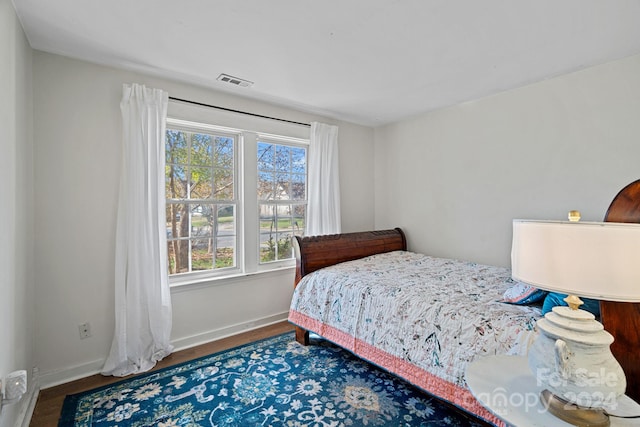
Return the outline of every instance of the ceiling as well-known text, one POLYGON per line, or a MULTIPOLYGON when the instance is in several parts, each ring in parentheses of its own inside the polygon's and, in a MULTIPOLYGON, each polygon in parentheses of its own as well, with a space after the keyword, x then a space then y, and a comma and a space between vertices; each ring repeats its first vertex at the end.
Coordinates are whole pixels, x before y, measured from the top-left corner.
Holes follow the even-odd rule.
POLYGON ((390 123, 410 116, 472 100, 601 63, 640 53, 640 0, 183 0, 12 0, 31 46, 35 49, 183 81, 334 118, 372 126, 390 123), (243 88, 215 80, 221 72, 254 82, 254 86, 243 88))

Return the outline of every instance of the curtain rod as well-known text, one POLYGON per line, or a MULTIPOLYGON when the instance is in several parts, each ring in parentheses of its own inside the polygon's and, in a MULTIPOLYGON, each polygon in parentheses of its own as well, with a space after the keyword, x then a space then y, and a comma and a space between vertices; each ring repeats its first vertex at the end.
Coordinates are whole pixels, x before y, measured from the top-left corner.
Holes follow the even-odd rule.
POLYGON ((187 103, 195 105, 207 107, 241 114, 283 122, 309 127, 312 126, 308 123, 299 122, 285 119, 252 113, 223 107, 192 101, 173 97, 169 97, 169 101, 170 100, 187 103))

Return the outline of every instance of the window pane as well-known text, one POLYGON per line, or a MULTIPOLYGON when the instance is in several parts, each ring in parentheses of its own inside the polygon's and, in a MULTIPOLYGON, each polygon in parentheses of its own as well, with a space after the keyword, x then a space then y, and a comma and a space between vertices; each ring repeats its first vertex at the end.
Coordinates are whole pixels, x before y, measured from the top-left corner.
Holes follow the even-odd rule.
POLYGON ((185 132, 168 129, 166 133, 165 149, 166 157, 166 163, 172 163, 187 164, 188 159, 187 152, 187 141, 185 132))
POLYGON ((302 201, 306 200, 306 174, 292 174, 291 177, 292 180, 291 185, 291 200, 302 201))
POLYGON ((216 247, 215 268, 223 268, 236 266, 236 239, 235 206, 231 205, 217 205, 216 240, 216 247))
POLYGON ((212 135, 196 133, 192 133, 191 136, 191 150, 190 152, 191 156, 190 163, 193 165, 210 166, 212 163, 212 135))
POLYGON ((266 240, 263 240, 261 235, 260 252, 260 262, 263 263, 268 262, 275 261, 276 257, 275 246, 275 241, 272 236, 266 240))
POLYGON ((192 239, 191 244, 192 262, 191 271, 209 270, 213 269, 213 250, 212 239, 192 239))
MULTIPOLYGON (((203 260, 206 259, 212 261, 207 269, 215 269, 235 266, 236 229, 235 222, 235 205, 227 205, 204 204, 200 208, 200 218, 198 221, 198 215, 194 215, 192 222, 192 237, 197 246, 198 253, 193 255, 193 259, 199 259, 198 267, 193 263, 193 271, 198 270, 205 265, 203 260), (200 241, 196 241, 202 237, 209 237, 200 241), (207 258, 204 255, 205 242, 207 258)), ((198 211, 197 207, 194 211, 198 211)))
POLYGON ((275 199, 280 200, 291 200, 290 193, 291 189, 290 180, 290 175, 287 173, 278 173, 276 176, 276 188, 275 199))
POLYGON ((195 199, 212 199, 212 174, 213 172, 211 168, 203 167, 192 167, 191 172, 191 180, 190 184, 191 188, 191 193, 190 198, 195 199))
POLYGON ((278 248, 277 239, 278 233, 275 233, 275 227, 272 231, 264 233, 260 233, 260 261, 264 263, 265 262, 269 262, 277 260, 277 252, 278 248))
POLYGON ((302 235, 304 228, 304 221, 305 207, 294 205, 261 204, 260 239, 260 260, 262 263, 292 258, 293 253, 291 240, 293 235, 302 235))
POLYGON ((291 147, 291 171, 297 173, 306 174, 306 149, 298 147, 291 147))
POLYGON ((269 143, 259 142, 257 151, 258 163, 258 171, 268 171, 270 172, 274 170, 274 160, 275 150, 274 145, 269 143))
POLYGON ((215 264, 215 268, 220 268, 235 267, 236 264, 235 259, 235 245, 229 246, 225 246, 223 242, 219 240, 216 252, 215 264))
POLYGON ((231 205, 217 205, 217 231, 216 235, 221 236, 228 235, 235 236, 236 232, 235 215, 235 206, 231 205))
POLYGON ((166 208, 166 220, 167 236, 171 238, 188 237, 188 222, 189 224, 187 205, 175 203, 167 203, 166 208))
POLYGON ((185 273, 189 271, 189 240, 169 240, 168 242, 169 274, 185 273))
POLYGON ((291 205, 280 205, 276 207, 277 225, 277 229, 279 232, 283 231, 290 230, 292 226, 291 209, 291 205))
POLYGON ((274 232, 276 227, 275 220, 275 206, 268 204, 260 204, 260 220, 259 218, 260 225, 260 234, 274 232))
POLYGON ((257 191, 259 200, 273 200, 274 198, 275 179, 274 174, 265 172, 259 172, 258 177, 258 186, 257 191))
POLYGON ((293 224, 294 234, 300 236, 304 236, 305 223, 306 215, 306 205, 293 205, 293 224))
POLYGON ((260 204, 260 227, 259 231, 260 249, 260 262, 267 262, 275 260, 276 253, 275 244, 276 234, 277 230, 275 220, 275 206, 268 204, 260 204))
POLYGON ((294 224, 294 220, 292 215, 293 211, 293 205, 280 205, 276 207, 277 225, 277 231, 276 258, 277 260, 288 259, 292 257, 291 237, 293 234, 294 224))
POLYGON ((179 166, 171 164, 167 164, 165 168, 165 187, 166 197, 170 199, 183 199, 187 197, 187 190, 186 170, 184 166, 179 166))
POLYGON ((291 160, 290 156, 291 148, 287 146, 281 145, 276 145, 276 171, 286 171, 288 172, 291 168, 291 160))
POLYGON ((214 166, 221 167, 233 170, 234 166, 234 139, 227 137, 221 137, 217 136, 215 143, 215 148, 213 164, 214 166))
POLYGON ((219 200, 234 200, 234 179, 233 170, 221 169, 214 169, 214 191, 213 198, 219 200))
POLYGON ((196 204, 191 204, 191 237, 195 238, 202 237, 209 237, 213 235, 213 224, 210 205, 196 204))
POLYGON ((293 254, 292 248, 291 233, 278 233, 277 250, 277 259, 280 260, 292 258, 293 254))
POLYGON ((232 267, 236 265, 235 261, 236 257, 236 239, 235 206, 231 205, 218 205, 217 208, 216 239, 216 268, 232 267))

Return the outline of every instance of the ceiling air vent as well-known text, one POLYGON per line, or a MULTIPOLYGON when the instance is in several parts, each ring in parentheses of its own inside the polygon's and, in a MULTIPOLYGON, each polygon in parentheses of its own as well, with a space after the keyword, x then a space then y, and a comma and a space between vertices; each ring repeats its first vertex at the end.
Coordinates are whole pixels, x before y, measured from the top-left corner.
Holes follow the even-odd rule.
POLYGON ((225 74, 220 74, 216 80, 236 85, 242 87, 249 87, 253 85, 254 83, 250 81, 242 79, 225 74))

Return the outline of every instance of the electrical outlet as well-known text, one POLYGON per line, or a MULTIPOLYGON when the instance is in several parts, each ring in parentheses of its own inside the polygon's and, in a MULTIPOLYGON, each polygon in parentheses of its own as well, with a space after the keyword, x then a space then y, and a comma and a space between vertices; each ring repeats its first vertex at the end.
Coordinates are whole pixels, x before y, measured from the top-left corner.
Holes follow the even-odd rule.
POLYGON ((90 324, 91 323, 87 322, 78 325, 80 339, 84 339, 90 337, 91 335, 91 331, 90 324))

